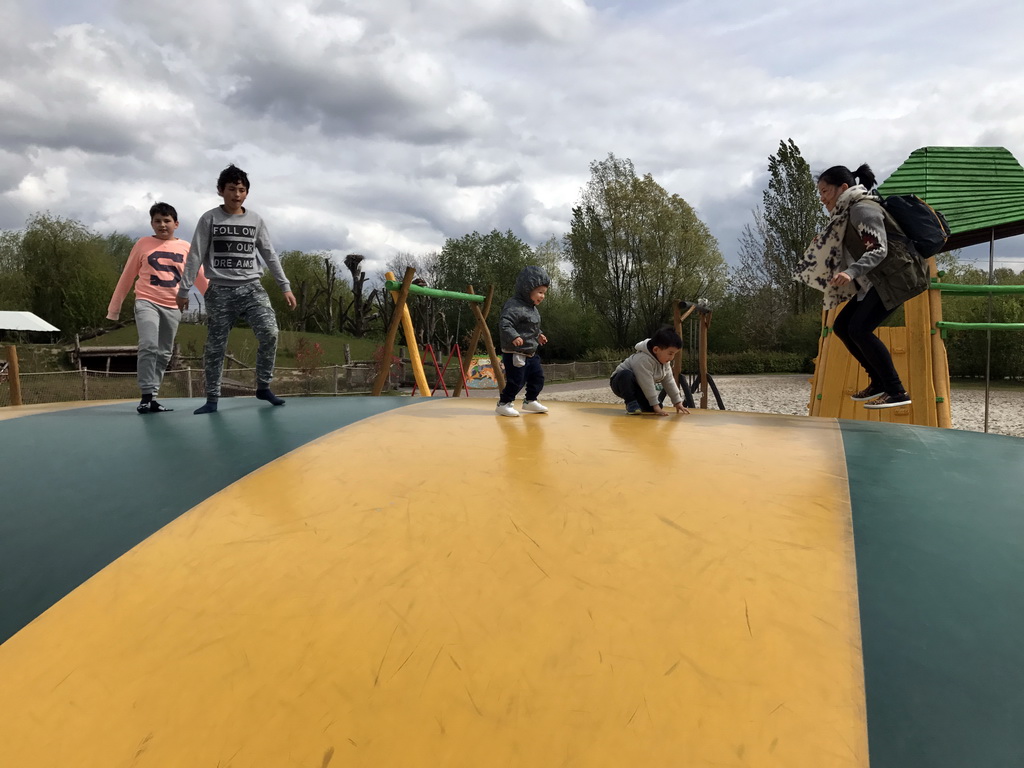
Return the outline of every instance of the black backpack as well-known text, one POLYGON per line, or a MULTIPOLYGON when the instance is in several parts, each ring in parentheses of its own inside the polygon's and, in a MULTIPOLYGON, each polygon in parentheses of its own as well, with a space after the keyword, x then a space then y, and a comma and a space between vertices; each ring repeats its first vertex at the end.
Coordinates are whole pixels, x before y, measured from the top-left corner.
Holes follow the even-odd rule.
POLYGON ((950 235, 950 229, 945 217, 916 195, 894 195, 884 198, 882 206, 896 222, 905 235, 913 244, 916 251, 924 258, 929 258, 941 251, 950 235))

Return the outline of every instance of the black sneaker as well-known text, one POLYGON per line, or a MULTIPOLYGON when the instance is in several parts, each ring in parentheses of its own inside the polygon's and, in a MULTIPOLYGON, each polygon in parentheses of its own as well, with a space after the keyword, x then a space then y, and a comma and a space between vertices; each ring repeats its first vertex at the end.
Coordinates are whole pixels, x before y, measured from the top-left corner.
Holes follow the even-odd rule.
POLYGON ((625 404, 626 415, 638 415, 642 413, 641 405, 636 401, 631 401, 625 404))
POLYGON ((869 384, 866 388, 853 394, 850 396, 851 400, 859 402, 874 400, 885 393, 884 389, 878 387, 873 384, 869 384))
POLYGON ((872 402, 866 402, 864 406, 867 409, 881 409, 909 405, 912 401, 909 395, 905 391, 896 395, 884 393, 872 402))
POLYGON ((153 400, 147 403, 140 403, 137 407, 137 411, 139 414, 160 413, 172 412, 174 410, 163 406, 155 400, 153 400))

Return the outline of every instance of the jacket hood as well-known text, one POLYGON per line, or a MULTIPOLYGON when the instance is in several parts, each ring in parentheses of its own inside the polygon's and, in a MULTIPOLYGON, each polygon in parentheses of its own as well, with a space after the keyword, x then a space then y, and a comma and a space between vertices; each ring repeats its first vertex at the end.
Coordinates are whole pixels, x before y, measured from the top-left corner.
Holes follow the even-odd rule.
POLYGON ((635 346, 635 350, 638 352, 646 352, 650 355, 650 350, 648 346, 650 340, 649 338, 639 342, 635 346))
POLYGON ((530 298, 530 293, 535 289, 541 286, 550 286, 550 279, 546 271, 540 266, 531 265, 523 268, 517 277, 514 290, 515 296, 532 305, 530 298))

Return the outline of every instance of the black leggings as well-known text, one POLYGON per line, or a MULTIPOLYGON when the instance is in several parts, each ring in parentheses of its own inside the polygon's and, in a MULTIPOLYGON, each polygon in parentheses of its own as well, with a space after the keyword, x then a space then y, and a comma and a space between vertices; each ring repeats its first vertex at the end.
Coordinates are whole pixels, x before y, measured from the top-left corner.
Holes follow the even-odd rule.
POLYGON ((887 393, 895 395, 903 392, 903 386, 894 366, 890 352, 885 345, 874 333, 875 329, 897 309, 886 309, 873 286, 862 300, 850 299, 834 321, 833 330, 859 364, 867 371, 871 384, 881 388, 887 393))

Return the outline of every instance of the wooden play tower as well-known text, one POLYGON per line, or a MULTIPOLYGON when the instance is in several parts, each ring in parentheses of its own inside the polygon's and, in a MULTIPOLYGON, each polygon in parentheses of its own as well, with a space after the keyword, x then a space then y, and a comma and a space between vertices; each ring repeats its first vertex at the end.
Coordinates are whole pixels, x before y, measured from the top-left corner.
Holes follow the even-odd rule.
MULTIPOLYGON (((831 331, 840 307, 824 313, 809 406, 809 415, 944 427, 950 427, 949 372, 943 332, 950 329, 971 330, 1015 329, 1015 325, 944 323, 942 319, 941 292, 969 288, 939 283, 934 260, 930 262, 932 289, 904 304, 904 326, 879 328, 876 332, 890 350, 898 373, 912 399, 911 405, 879 410, 866 409, 848 397, 868 384, 867 375, 831 331)), ((990 243, 990 283, 995 240, 1024 233, 1024 169, 1008 150, 1000 147, 927 147, 916 150, 879 188, 881 195, 915 194, 946 215, 951 232, 946 251, 986 242, 990 243)), ((971 293, 1019 292, 1020 286, 969 286, 971 293)))

